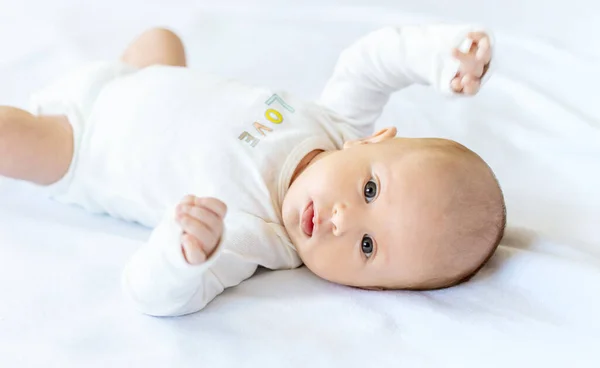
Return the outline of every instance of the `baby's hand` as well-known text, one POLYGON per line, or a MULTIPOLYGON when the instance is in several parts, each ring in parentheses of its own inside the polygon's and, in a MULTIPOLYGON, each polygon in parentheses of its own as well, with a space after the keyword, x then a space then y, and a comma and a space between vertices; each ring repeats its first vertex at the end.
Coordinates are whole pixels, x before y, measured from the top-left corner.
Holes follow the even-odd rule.
POLYGON ((482 76, 487 72, 491 58, 491 49, 489 36, 483 32, 470 32, 468 38, 472 40, 472 44, 470 50, 466 53, 461 52, 458 48, 453 49, 453 56, 460 61, 459 71, 451 82, 451 87, 455 92, 470 95, 476 94, 479 90, 482 76))
POLYGON ((217 246, 223 233, 223 220, 227 210, 226 205, 218 199, 212 198, 201 198, 191 195, 186 195, 177 207, 176 216, 177 221, 183 229, 183 234, 181 238, 182 251, 187 262, 191 264, 201 264, 209 257, 217 246))

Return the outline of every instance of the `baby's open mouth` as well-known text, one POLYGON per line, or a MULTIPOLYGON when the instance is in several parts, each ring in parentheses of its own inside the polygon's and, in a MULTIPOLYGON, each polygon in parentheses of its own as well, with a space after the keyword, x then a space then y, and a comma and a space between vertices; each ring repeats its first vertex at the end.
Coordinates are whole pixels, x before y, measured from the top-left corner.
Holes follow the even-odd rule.
POLYGON ((303 213, 301 219, 301 226, 302 230, 307 236, 311 237, 313 233, 314 225, 314 203, 311 201, 306 208, 303 213))

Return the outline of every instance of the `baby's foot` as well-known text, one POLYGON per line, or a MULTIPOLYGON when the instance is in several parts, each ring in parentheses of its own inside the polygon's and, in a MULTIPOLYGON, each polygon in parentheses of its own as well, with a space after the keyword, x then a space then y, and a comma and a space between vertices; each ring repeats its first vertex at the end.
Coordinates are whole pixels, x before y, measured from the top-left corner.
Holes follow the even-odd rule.
POLYGON ((462 52, 457 48, 453 49, 453 56, 460 61, 459 71, 451 82, 451 87, 454 92, 470 95, 474 95, 479 91, 481 84, 481 79, 487 72, 491 58, 491 44, 489 36, 484 32, 472 32, 467 35, 472 42, 469 52, 462 52))

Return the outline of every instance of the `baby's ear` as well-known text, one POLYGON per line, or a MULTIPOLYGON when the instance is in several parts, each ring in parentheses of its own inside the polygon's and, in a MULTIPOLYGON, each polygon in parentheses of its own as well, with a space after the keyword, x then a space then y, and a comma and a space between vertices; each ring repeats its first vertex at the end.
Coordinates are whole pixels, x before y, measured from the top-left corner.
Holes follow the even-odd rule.
POLYGON ((350 148, 358 145, 378 143, 394 138, 396 135, 397 131, 395 127, 387 127, 389 128, 384 128, 378 131, 372 135, 360 139, 347 141, 344 144, 344 149, 350 148))

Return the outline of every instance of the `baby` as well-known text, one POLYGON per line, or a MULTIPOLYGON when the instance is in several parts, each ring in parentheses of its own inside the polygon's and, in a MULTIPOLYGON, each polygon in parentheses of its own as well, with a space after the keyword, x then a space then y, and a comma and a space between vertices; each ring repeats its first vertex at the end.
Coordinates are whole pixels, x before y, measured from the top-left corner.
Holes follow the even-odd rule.
POLYGON ((502 236, 506 219, 503 196, 493 173, 480 157, 455 141, 428 138, 418 139, 396 138, 396 128, 386 128, 370 134, 391 94, 414 83, 429 84, 444 94, 476 94, 490 64, 492 43, 488 33, 468 26, 426 25, 384 28, 366 35, 343 52, 318 102, 305 102, 286 92, 251 86, 186 69, 185 53, 179 37, 164 28, 147 31, 128 47, 120 62, 98 63, 86 66, 33 96, 31 112, 0 106, 0 175, 44 185, 52 198, 154 228, 148 242, 136 252, 122 274, 125 292, 141 311, 154 316, 181 315, 201 310, 218 294, 250 277, 261 266, 272 269, 290 269, 304 264, 315 274, 332 282, 368 289, 431 289, 449 287, 469 279, 490 259, 502 236))

